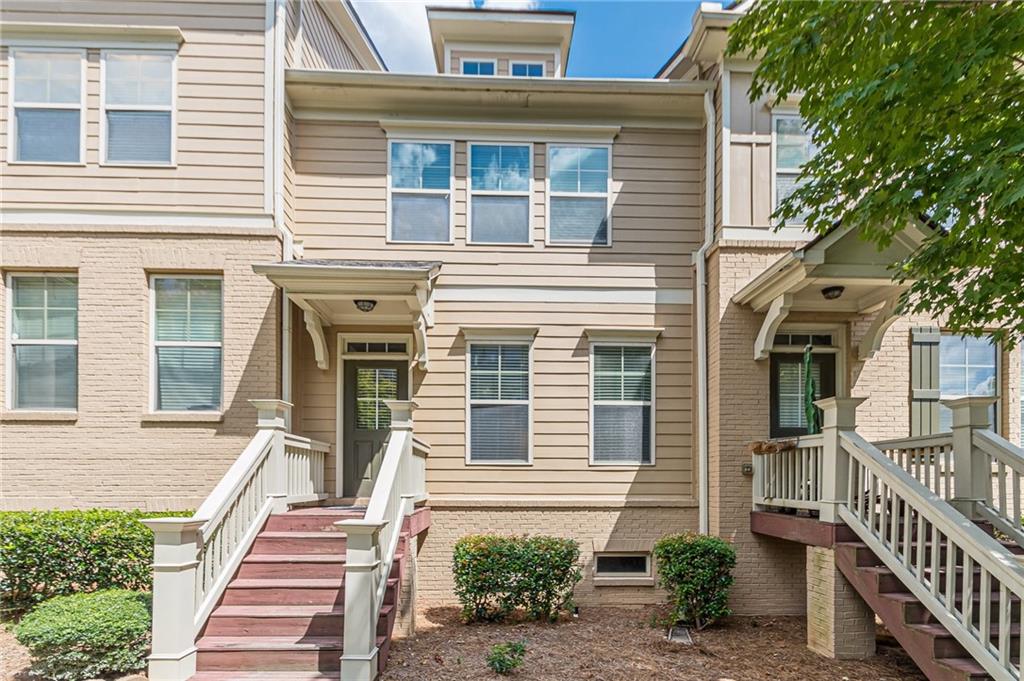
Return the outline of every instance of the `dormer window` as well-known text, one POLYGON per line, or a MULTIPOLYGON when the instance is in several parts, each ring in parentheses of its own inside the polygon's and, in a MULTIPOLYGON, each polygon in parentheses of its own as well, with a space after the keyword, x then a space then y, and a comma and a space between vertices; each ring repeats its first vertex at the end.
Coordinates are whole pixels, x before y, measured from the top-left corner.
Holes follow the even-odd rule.
POLYGON ((544 77, 544 63, 540 62, 512 62, 510 66, 510 72, 512 77, 544 77))
POLYGON ((494 76, 496 72, 496 65, 495 61, 467 60, 461 62, 463 75, 484 76, 494 76))

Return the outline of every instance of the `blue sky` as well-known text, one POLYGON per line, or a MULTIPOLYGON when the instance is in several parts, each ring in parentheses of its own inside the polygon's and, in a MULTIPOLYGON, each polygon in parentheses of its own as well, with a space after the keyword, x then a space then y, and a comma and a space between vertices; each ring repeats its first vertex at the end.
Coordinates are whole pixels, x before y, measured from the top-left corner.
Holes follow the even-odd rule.
POLYGON ((468 7, 474 4, 496 9, 519 9, 532 8, 576 11, 576 24, 567 72, 569 77, 651 77, 677 48, 691 29, 690 19, 700 2, 677 0, 447 0, 351 0, 390 69, 395 72, 436 73, 430 46, 425 7, 438 5, 468 7))

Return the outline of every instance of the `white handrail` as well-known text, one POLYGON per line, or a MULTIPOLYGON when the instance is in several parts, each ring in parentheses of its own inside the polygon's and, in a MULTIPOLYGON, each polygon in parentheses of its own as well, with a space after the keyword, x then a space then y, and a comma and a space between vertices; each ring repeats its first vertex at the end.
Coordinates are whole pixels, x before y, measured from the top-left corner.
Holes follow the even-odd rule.
POLYGON ((951 433, 933 435, 917 436, 877 442, 873 445, 915 479, 947 501, 954 499, 956 495, 954 469, 953 439, 951 433))
POLYGON ((327 497, 324 480, 325 458, 329 451, 329 444, 292 434, 284 434, 284 462, 287 481, 288 503, 297 503, 322 500, 327 497))
POLYGON ((798 437, 784 448, 769 452, 753 454, 754 478, 753 490, 755 507, 780 507, 800 509, 817 509, 822 496, 823 439, 821 434, 798 437))
POLYGON ((839 516, 865 542, 991 676, 999 681, 1020 681, 1021 636, 1013 646, 1013 631, 1020 628, 1019 600, 1024 596, 1024 570, 1006 548, 856 433, 846 430, 838 432, 841 448, 848 455, 847 492, 839 507, 839 516), (1018 599, 1018 613, 1013 617, 1014 599, 1018 599))
POLYGON ((979 512, 1000 531, 1012 538, 1019 545, 1024 546, 1024 506, 1022 506, 1022 482, 1024 482, 1024 450, 998 435, 988 430, 977 429, 972 432, 972 447, 988 459, 988 468, 992 470, 994 478, 993 484, 988 487, 989 496, 979 503, 979 512))

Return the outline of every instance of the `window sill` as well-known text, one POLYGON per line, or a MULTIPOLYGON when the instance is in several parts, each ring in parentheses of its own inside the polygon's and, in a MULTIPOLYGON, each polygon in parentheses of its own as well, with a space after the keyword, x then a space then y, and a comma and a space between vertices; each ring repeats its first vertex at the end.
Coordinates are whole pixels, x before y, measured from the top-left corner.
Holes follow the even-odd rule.
POLYGON ((159 169, 177 169, 177 163, 155 163, 133 162, 105 162, 98 163, 100 167, 127 168, 131 168, 142 169, 146 168, 159 169))
POLYGON ((86 167, 86 162, 60 161, 35 161, 9 160, 7 165, 26 166, 45 166, 68 167, 86 167))
POLYGON ((38 422, 61 423, 75 423, 78 419, 78 411, 38 410, 4 410, 0 416, 0 421, 7 422, 38 422))
POLYGON ((651 587, 655 587, 655 580, 653 576, 619 577, 594 576, 594 587, 619 587, 628 586, 651 587))
POLYGON ((197 412, 193 413, 183 412, 150 412, 142 415, 141 423, 219 423, 223 422, 223 412, 197 412))
POLYGON ((655 462, 643 463, 609 462, 600 462, 590 461, 589 467, 596 468, 625 471, 634 471, 655 466, 655 462))
POLYGON ((470 460, 465 462, 467 466, 477 466, 514 467, 533 466, 533 461, 517 461, 513 460, 503 461, 472 461, 470 460))

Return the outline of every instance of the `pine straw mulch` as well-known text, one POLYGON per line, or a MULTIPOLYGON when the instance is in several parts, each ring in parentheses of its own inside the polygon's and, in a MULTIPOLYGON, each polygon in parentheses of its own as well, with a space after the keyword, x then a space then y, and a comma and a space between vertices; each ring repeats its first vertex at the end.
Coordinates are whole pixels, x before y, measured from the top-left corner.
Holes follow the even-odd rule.
POLYGON ((495 681, 501 678, 488 669, 484 659, 491 645, 512 640, 527 640, 527 652, 523 666, 507 678, 534 681, 723 681, 926 681, 906 653, 880 637, 877 656, 865 661, 833 661, 807 650, 805 620, 797 617, 734 617, 719 626, 695 634, 693 647, 666 641, 664 629, 651 627, 652 609, 582 608, 579 617, 554 624, 516 623, 464 625, 459 622, 457 608, 435 608, 417 613, 417 634, 414 638, 394 641, 382 681, 495 681))

